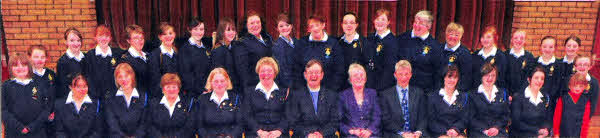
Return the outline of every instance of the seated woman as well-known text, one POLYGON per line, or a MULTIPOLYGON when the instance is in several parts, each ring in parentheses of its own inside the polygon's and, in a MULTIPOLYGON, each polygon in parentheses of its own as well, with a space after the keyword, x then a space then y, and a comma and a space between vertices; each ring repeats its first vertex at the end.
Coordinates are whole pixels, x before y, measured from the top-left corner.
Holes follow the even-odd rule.
POLYGON ((352 87, 340 93, 339 111, 341 115, 340 128, 342 138, 343 137, 376 137, 380 136, 380 132, 381 110, 375 89, 365 88, 365 84, 367 80, 366 71, 360 64, 351 64, 348 70, 349 78, 352 87))
POLYGON ((196 109, 193 114, 197 120, 196 124, 198 136, 203 138, 206 137, 242 137, 243 127, 242 115, 240 111, 241 98, 236 92, 232 92, 232 84, 229 76, 227 72, 224 68, 215 68, 210 73, 207 79, 205 89, 211 92, 209 93, 205 93, 198 98, 196 109))
POLYGON ((178 75, 171 73, 167 73, 160 79, 160 85, 163 95, 161 99, 154 99, 149 102, 148 112, 146 114, 146 130, 147 136, 145 137, 153 138, 174 137, 189 138, 193 136, 193 120, 190 111, 192 109, 193 99, 188 100, 179 95, 181 86, 181 81, 178 75))
POLYGON ((288 106, 287 97, 288 93, 286 88, 279 88, 274 79, 278 75, 279 70, 277 62, 271 57, 265 57, 260 59, 256 65, 256 72, 259 76, 259 81, 255 88, 247 88, 244 95, 242 107, 247 125, 246 131, 245 133, 246 137, 287 137, 288 129, 288 120, 286 116, 287 104, 288 106))
POLYGON ((513 99, 511 105, 511 112, 512 124, 510 127, 510 133, 511 137, 546 137, 550 135, 552 113, 549 106, 552 102, 549 94, 541 89, 544 84, 544 79, 545 75, 544 68, 540 66, 538 66, 528 75, 527 80, 529 83, 528 87, 525 88, 523 92, 514 92, 513 99))
POLYGON ((29 59, 25 54, 18 53, 10 57, 8 65, 11 76, 12 79, 5 81, 2 85, 2 89, 1 93, 2 99, 2 123, 4 126, 4 132, 5 136, 10 138, 17 137, 47 137, 47 125, 49 121, 54 119, 54 115, 51 115, 52 105, 54 96, 54 92, 50 85, 37 77, 32 77, 31 65, 29 59))
POLYGON ((102 137, 102 123, 101 116, 99 112, 100 108, 100 104, 98 100, 92 100, 88 94, 88 82, 83 75, 76 75, 72 80, 70 87, 71 90, 66 98, 59 99, 54 103, 56 116, 55 123, 56 137, 63 138, 80 138, 84 137, 89 138, 98 138, 102 137))
POLYGON ((592 99, 592 95, 587 88, 589 85, 585 73, 578 72, 573 75, 570 79, 569 84, 569 93, 564 93, 558 98, 555 109, 553 120, 553 137, 577 137, 586 138, 589 130, 591 117, 592 117, 592 110, 591 105, 594 104, 592 99))
POLYGON ((508 136, 506 128, 508 126, 510 109, 509 108, 508 93, 505 88, 500 88, 495 85, 498 69, 490 63, 485 63, 481 69, 481 83, 478 88, 471 92, 472 96, 469 97, 471 105, 470 110, 470 124, 467 130, 468 137, 506 137, 508 136))
POLYGON ((464 129, 466 129, 468 121, 469 104, 468 101, 468 93, 459 91, 457 87, 457 83, 459 82, 460 74, 458 67, 456 65, 452 65, 447 67, 444 79, 444 86, 437 93, 432 93, 428 97, 428 112, 429 116, 428 125, 428 129, 431 137, 465 137, 464 129))
POLYGON ((108 127, 108 132, 111 137, 145 137, 144 115, 148 101, 148 96, 146 92, 140 90, 136 84, 136 76, 132 66, 127 63, 120 63, 116 68, 114 74, 117 90, 114 95, 111 95, 104 103, 105 116, 108 127))

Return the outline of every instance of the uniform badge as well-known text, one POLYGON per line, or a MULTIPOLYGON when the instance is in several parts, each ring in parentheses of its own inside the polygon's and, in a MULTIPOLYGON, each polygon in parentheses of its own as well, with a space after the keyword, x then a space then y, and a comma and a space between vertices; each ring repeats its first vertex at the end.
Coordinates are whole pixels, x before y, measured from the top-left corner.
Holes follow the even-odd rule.
POLYGON ((51 82, 53 79, 52 75, 50 74, 49 73, 48 78, 51 82))
POLYGON ((527 63, 525 62, 527 61, 523 61, 522 64, 522 69, 524 69, 527 63))
POLYGON ((423 49, 422 55, 423 53, 423 55, 428 54, 431 48, 429 46, 425 46, 423 49))
POLYGON ((376 47, 376 52, 379 53, 382 49, 383 48, 382 44, 378 44, 377 49, 376 47))
POLYGON ((572 72, 576 72, 576 68, 572 68, 572 72))
POLYGON ((451 55, 449 58, 449 63, 454 63, 456 59, 456 56, 455 55, 451 55))
POLYGON ((586 91, 589 91, 591 89, 591 85, 588 83, 586 87, 586 91))
POLYGON ((549 75, 552 76, 554 70, 554 66, 551 66, 549 70, 550 70, 549 75))
POLYGON ((353 48, 356 48, 358 46, 357 43, 354 43, 353 46, 353 48))
POLYGON ((331 47, 330 49, 329 47, 325 49, 325 57, 328 58, 329 58, 329 57, 331 53, 331 47))
POLYGON ((493 58, 490 60, 490 64, 494 64, 495 62, 495 58, 493 58))
POLYGON ((115 58, 112 58, 110 62, 111 62, 112 65, 115 65, 116 63, 116 62, 115 58))
POLYGON ((87 106, 83 105, 82 104, 82 109, 80 110, 85 111, 87 106))
POLYGON ((35 100, 37 100, 38 95, 37 92, 38 92, 36 88, 37 87, 33 87, 32 92, 32 98, 35 100))
POLYGON ((210 56, 210 52, 208 51, 206 51, 206 55, 209 56, 210 56))
POLYGON ((177 104, 177 108, 181 108, 181 104, 177 104))

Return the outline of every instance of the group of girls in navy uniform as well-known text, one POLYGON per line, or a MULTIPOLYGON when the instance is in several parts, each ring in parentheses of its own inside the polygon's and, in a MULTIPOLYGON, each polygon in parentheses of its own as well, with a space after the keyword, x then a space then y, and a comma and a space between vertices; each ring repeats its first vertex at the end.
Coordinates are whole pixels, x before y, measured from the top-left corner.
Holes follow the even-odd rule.
POLYGON ((125 27, 125 50, 113 43, 110 28, 100 24, 94 31, 95 45, 91 45, 88 52, 82 52, 82 34, 75 28, 66 29, 64 37, 67 50, 58 60, 55 72, 45 67, 48 56, 46 46, 31 46, 27 53, 17 53, 9 59, 10 78, 2 84, 2 121, 7 137, 204 137, 317 137, 493 137, 586 137, 589 130, 591 117, 596 111, 598 96, 598 80, 589 74, 594 62, 593 58, 578 54, 582 40, 574 34, 564 40, 565 56, 559 59, 555 54, 559 40, 552 36, 546 36, 534 44, 539 44, 540 54, 536 57, 526 49, 527 31, 516 29, 510 39, 509 49, 503 50, 497 30, 493 27, 486 27, 480 38, 481 49, 469 50, 461 41, 464 30, 459 23, 450 23, 445 30, 445 42, 441 43, 430 32, 434 18, 428 10, 416 13, 411 30, 396 35, 390 29, 392 17, 388 10, 379 9, 371 22, 375 31, 362 36, 358 28, 362 22, 357 14, 349 12, 344 14, 341 23, 343 34, 337 37, 325 30, 327 19, 317 14, 308 17, 306 24, 309 34, 300 38, 293 37, 292 22, 287 14, 277 15, 275 27, 280 36, 273 37, 266 31, 265 20, 259 12, 249 11, 240 27, 230 18, 220 19, 215 33, 209 36, 201 19, 192 19, 186 27, 186 38, 177 36, 174 27, 166 23, 160 23, 157 33, 158 42, 146 41, 147 31, 134 24, 125 27))

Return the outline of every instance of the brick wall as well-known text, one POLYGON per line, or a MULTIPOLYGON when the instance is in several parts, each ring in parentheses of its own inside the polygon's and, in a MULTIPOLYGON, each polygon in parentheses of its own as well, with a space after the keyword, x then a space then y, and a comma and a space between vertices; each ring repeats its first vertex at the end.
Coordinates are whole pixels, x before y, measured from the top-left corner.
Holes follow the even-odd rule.
POLYGON ((541 38, 547 35, 555 36, 558 40, 556 51, 556 57, 564 57, 564 40, 573 33, 582 39, 582 47, 580 47, 580 54, 589 55, 591 54, 596 26, 599 3, 597 2, 587 2, 583 1, 575 2, 561 2, 557 1, 535 2, 517 1, 514 6, 513 31, 517 29, 525 29, 528 33, 526 45, 526 49, 532 52, 536 56, 540 55, 540 51, 539 47, 541 43, 541 38))
POLYGON ((94 27, 97 25, 95 4, 94 0, 7 0, 2 0, 2 4, 3 24, 5 28, 7 46, 10 54, 17 52, 26 52, 29 46, 34 45, 42 45, 49 49, 48 53, 49 59, 46 65, 51 68, 55 68, 58 58, 65 53, 66 49, 64 37, 64 31, 69 27, 75 27, 81 31, 83 36, 83 44, 82 50, 87 50, 91 48, 90 44, 94 43, 92 39, 94 27))

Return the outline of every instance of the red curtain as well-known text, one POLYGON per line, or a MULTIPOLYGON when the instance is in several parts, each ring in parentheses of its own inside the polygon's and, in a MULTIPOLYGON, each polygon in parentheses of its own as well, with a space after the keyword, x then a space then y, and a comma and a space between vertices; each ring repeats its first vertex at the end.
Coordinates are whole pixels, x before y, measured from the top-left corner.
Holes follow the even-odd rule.
POLYGON ((267 30, 273 36, 278 36, 276 29, 275 17, 282 12, 289 13, 292 21, 295 36, 300 37, 307 34, 306 25, 307 18, 313 13, 323 14, 327 21, 327 32, 332 35, 339 35, 343 33, 341 27, 341 17, 345 12, 350 11, 357 13, 360 19, 359 31, 363 36, 374 31, 372 23, 376 10, 383 8, 391 10, 391 29, 394 34, 402 33, 410 29, 415 13, 421 10, 430 10, 435 18, 431 33, 442 42, 445 28, 450 22, 457 22, 466 27, 462 42, 471 48, 478 48, 478 38, 483 28, 490 25, 495 25, 503 36, 510 33, 512 18, 512 1, 488 0, 459 0, 455 1, 439 0, 421 0, 417 1, 407 0, 390 1, 386 0, 378 1, 359 1, 351 0, 347 1, 329 0, 202 0, 172 0, 168 1, 158 0, 134 0, 122 1, 96 0, 98 17, 98 22, 111 25, 116 42, 122 42, 122 34, 126 25, 131 24, 141 25, 147 33, 147 38, 154 38, 157 27, 160 22, 168 22, 175 26, 176 33, 181 36, 186 33, 185 27, 190 19, 194 17, 200 17, 206 22, 207 32, 215 31, 218 19, 224 17, 229 17, 240 23, 246 11, 251 10, 259 11, 265 17, 267 30))

